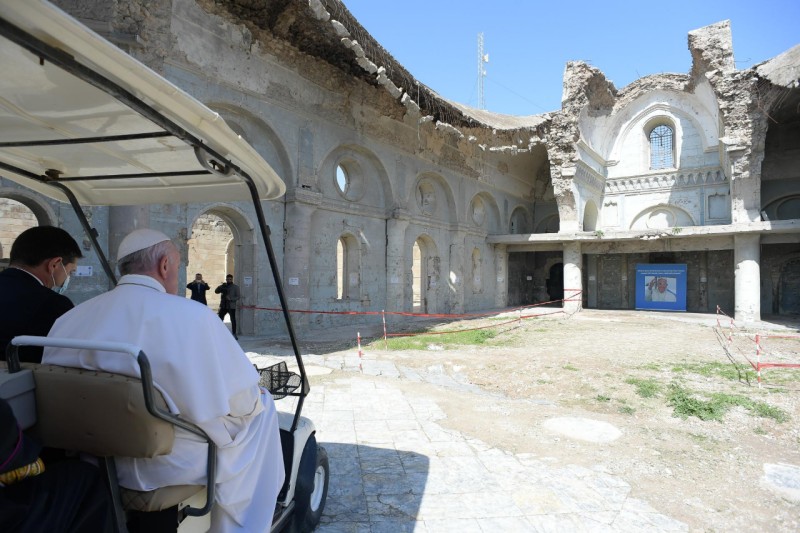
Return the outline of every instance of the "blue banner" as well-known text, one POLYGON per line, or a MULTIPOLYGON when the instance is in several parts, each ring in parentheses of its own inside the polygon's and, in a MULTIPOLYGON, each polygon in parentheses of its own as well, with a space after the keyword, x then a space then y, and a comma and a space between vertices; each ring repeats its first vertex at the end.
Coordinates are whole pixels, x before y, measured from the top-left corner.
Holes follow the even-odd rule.
POLYGON ((636 264, 636 309, 647 310, 682 311, 686 311, 686 296, 687 264, 636 264))

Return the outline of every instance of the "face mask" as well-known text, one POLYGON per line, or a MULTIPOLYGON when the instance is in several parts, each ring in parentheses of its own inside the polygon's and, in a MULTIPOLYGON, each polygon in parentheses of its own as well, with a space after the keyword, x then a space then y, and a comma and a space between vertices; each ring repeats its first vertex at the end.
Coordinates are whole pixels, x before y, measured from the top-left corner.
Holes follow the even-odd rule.
POLYGON ((50 275, 53 280, 53 285, 52 290, 58 294, 62 294, 63 295, 66 291, 68 287, 70 280, 71 276, 67 272, 62 262, 61 264, 62 268, 66 276, 66 277, 63 283, 60 287, 57 287, 55 283, 54 276, 50 275))

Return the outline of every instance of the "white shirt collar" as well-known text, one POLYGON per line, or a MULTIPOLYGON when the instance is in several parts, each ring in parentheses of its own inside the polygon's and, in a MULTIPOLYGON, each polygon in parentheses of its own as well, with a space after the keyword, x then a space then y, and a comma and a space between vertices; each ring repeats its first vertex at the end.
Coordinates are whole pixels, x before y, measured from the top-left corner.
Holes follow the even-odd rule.
POLYGON ((117 287, 125 285, 131 285, 142 286, 156 290, 163 293, 167 292, 161 283, 152 277, 145 275, 129 274, 122 277, 118 282, 117 287))

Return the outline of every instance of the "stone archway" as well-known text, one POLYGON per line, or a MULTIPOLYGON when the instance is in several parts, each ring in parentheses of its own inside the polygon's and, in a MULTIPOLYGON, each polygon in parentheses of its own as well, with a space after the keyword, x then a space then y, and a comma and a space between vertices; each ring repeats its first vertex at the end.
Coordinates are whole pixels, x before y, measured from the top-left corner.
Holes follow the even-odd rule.
POLYGON ((54 225, 54 221, 58 219, 52 209, 37 198, 23 191, 11 188, 0 188, 0 259, 7 259, 14 241, 20 233, 32 227, 47 225, 54 225))
POLYGON ((432 239, 426 235, 421 235, 413 242, 411 253, 412 258, 411 271, 411 294, 412 298, 411 305, 412 311, 416 313, 431 313, 437 311, 437 301, 436 294, 439 288, 441 275, 441 265, 436 246, 432 239))
POLYGON ((206 208, 196 217, 191 227, 191 233, 187 243, 187 280, 192 280, 197 272, 202 273, 204 278, 211 287, 211 291, 207 296, 208 304, 213 310, 217 310, 219 305, 219 295, 212 293, 224 280, 226 274, 233 274, 235 283, 241 288, 240 308, 237 313, 238 333, 244 335, 255 335, 254 307, 258 299, 258 271, 256 267, 256 253, 255 228, 247 216, 235 207, 228 205, 218 205, 206 208))

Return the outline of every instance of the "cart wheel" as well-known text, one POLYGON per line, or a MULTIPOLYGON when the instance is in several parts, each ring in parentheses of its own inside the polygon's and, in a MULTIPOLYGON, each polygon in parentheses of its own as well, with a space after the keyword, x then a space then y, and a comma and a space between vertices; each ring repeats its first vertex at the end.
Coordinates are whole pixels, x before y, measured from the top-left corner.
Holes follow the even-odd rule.
POLYGON ((289 531, 293 533, 305 533, 313 531, 319 523, 324 509, 328 490, 329 476, 329 463, 326 449, 317 445, 316 438, 312 435, 305 445, 298 472, 297 486, 295 492, 295 509, 289 531))

